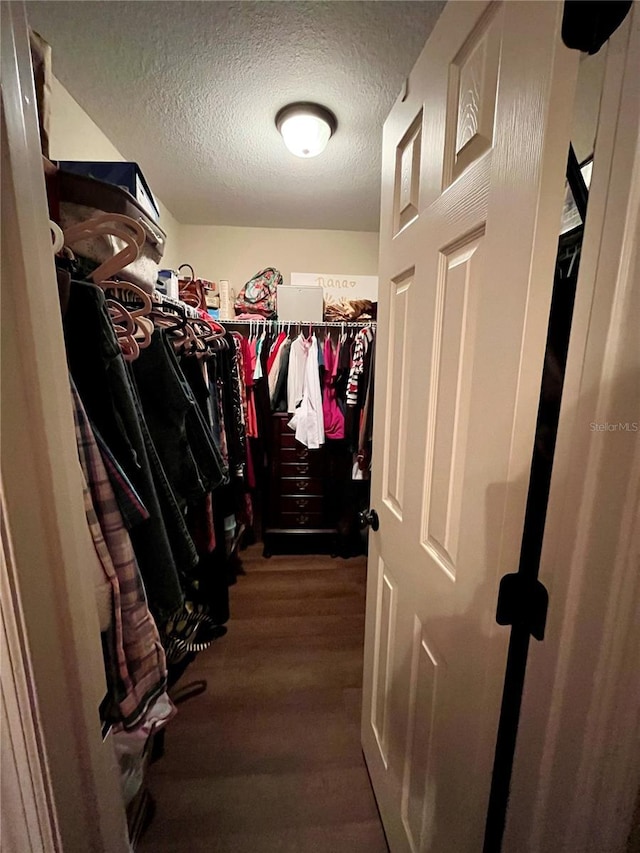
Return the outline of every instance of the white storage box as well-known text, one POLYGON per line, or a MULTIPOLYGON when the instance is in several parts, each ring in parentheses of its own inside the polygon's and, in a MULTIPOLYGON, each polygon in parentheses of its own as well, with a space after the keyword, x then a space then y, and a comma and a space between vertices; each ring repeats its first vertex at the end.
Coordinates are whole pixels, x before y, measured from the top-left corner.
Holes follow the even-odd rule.
POLYGON ((300 287, 288 285, 277 286, 277 313, 279 321, 308 322, 322 323, 323 319, 323 288, 318 286, 304 286, 300 287))

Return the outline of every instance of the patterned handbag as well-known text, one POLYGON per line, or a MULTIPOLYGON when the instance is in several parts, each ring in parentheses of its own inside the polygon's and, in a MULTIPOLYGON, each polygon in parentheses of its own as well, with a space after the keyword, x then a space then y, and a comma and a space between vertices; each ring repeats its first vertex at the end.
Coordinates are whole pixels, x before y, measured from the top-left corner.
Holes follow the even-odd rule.
POLYGON ((266 268, 255 275, 244 285, 236 299, 234 305, 236 315, 243 314, 255 314, 268 318, 274 318, 276 314, 276 300, 277 286, 283 284, 283 278, 279 271, 274 268, 266 268))

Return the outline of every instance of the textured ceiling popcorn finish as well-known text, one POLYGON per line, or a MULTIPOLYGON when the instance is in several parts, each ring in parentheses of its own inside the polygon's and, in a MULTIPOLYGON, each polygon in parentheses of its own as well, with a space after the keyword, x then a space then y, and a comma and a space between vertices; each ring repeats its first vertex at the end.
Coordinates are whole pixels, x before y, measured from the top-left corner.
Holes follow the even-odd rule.
POLYGON ((29 22, 53 47, 53 72, 127 159, 139 161, 155 193, 182 223, 357 230, 378 230, 382 125, 442 8, 441 2, 196 2, 147 2, 27 2, 29 22), (286 150, 273 121, 278 110, 289 102, 310 100, 331 108, 338 120, 338 130, 321 156, 303 161, 286 150))

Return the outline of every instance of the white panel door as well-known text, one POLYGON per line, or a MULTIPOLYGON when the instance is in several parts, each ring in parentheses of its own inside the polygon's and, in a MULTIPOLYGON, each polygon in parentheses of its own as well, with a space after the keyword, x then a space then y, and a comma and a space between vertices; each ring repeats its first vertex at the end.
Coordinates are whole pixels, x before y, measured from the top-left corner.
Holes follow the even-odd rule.
POLYGON ((554 2, 452 2, 448 3, 384 128, 379 324, 372 502, 380 517, 380 528, 370 539, 362 733, 364 750, 392 852, 479 853, 482 847, 509 632, 494 623, 499 577, 517 569, 534 433, 562 201, 577 57, 560 43, 562 4, 554 2))

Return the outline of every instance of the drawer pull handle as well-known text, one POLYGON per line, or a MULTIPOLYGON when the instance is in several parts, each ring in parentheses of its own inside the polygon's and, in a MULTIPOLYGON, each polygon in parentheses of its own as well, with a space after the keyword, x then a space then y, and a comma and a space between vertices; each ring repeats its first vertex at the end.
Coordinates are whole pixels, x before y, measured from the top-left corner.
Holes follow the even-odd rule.
POLYGON ((304 525, 308 522, 309 518, 310 517, 306 514, 302 514, 298 515, 298 524, 300 525, 304 525))
POLYGON ((300 491, 307 491, 309 487, 309 481, 307 480, 302 479, 297 481, 297 486, 300 491))
POLYGON ((297 508, 302 510, 307 508, 309 501, 306 499, 297 499, 296 504, 297 508))
POLYGON ((305 475, 309 473, 309 468, 308 463, 299 463, 297 466, 298 473, 301 475, 305 475))

